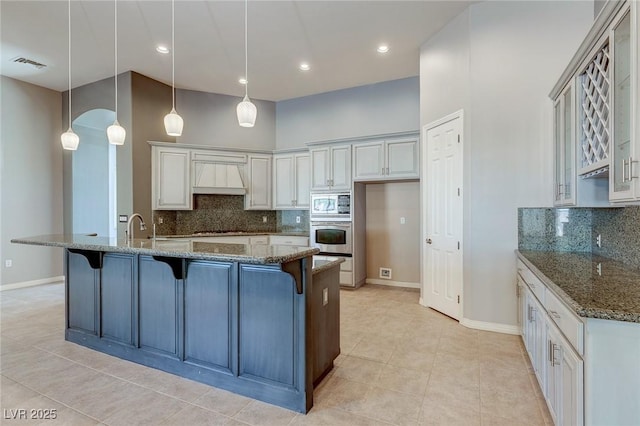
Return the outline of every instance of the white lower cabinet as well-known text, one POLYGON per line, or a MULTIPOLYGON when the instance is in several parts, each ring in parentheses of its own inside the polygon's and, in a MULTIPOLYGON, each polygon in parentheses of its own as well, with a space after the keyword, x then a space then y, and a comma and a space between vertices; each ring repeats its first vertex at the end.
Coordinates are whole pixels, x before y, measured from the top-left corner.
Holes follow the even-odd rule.
POLYGON ((545 396, 550 413, 556 425, 578 425, 584 423, 583 394, 583 361, 564 337, 553 321, 547 319, 547 351, 546 382, 547 386, 545 396))

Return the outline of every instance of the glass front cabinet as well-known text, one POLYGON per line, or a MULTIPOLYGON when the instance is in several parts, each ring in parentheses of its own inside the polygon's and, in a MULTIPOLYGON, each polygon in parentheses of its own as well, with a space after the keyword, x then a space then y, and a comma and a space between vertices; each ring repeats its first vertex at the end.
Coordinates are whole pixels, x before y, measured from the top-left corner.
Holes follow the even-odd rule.
POLYGON ((575 119, 574 82, 570 82, 554 103, 554 136, 555 158, 555 172, 554 187, 555 191, 554 202, 555 205, 576 205, 575 186, 576 175, 575 168, 575 119))
POLYGON ((611 130, 612 145, 610 163, 609 197, 610 201, 621 201, 632 200, 638 196, 637 190, 638 184, 638 141, 636 136, 635 145, 632 137, 634 128, 638 126, 637 96, 631 96, 637 88, 637 64, 638 49, 637 34, 637 3, 632 11, 636 14, 634 30, 632 33, 632 12, 628 7, 616 17, 610 33, 612 73, 611 96, 612 111, 611 130), (636 42, 632 43, 632 35, 635 35, 636 42), (633 80, 632 75, 636 76, 633 80))
POLYGON ((609 0, 604 6, 578 51, 549 95, 553 101, 554 175, 554 204, 559 206, 572 205, 584 205, 597 206, 640 201, 640 1, 622 0, 609 0))

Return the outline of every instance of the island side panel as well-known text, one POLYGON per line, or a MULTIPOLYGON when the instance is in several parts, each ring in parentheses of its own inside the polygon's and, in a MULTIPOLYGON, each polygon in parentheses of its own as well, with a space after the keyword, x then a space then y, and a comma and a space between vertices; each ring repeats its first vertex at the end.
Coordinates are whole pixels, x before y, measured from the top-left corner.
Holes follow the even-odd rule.
POLYGON ((159 262, 148 256, 139 256, 139 287, 138 291, 139 303, 139 345, 141 349, 177 358, 179 354, 178 342, 179 324, 179 312, 181 308, 178 303, 180 290, 183 282, 182 280, 176 280, 169 265, 163 262, 159 262))
POLYGON ((98 302, 100 273, 100 269, 93 269, 90 265, 86 257, 78 253, 73 253, 67 250, 66 292, 67 298, 67 328, 80 331, 94 335, 98 335, 99 325, 99 315, 98 302))
POLYGON ((331 268, 313 275, 312 310, 312 327, 314 363, 313 374, 313 381, 315 385, 333 368, 333 362, 340 353, 340 263, 331 268))
POLYGON ((102 326, 101 337, 132 346, 136 343, 137 303, 137 256, 107 253, 104 255, 101 282, 101 300, 102 326))
POLYGON ((237 364, 233 356, 235 345, 235 325, 233 319, 237 314, 237 263, 190 261, 188 265, 184 294, 185 337, 185 362, 234 374, 237 370, 237 364))
POLYGON ((272 382, 291 388, 296 388, 296 368, 298 360, 297 334, 295 328, 297 321, 304 320, 300 315, 300 310, 294 299, 295 291, 295 283, 290 275, 282 273, 279 268, 268 269, 245 264, 240 264, 239 298, 239 360, 239 376, 249 376, 255 380, 268 383, 272 382))

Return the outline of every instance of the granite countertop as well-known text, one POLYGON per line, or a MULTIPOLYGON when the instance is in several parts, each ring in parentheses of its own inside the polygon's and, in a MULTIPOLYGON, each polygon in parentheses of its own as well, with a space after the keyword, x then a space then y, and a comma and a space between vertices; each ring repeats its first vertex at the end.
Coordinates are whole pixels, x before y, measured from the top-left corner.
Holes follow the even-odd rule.
POLYGON ((312 270, 312 274, 314 275, 331 269, 335 267, 340 267, 338 266, 346 260, 343 258, 337 258, 335 259, 327 262, 313 268, 312 270))
POLYGON ((316 248, 282 245, 214 243, 202 242, 193 242, 189 240, 174 241, 170 240, 136 239, 129 241, 122 239, 76 234, 54 234, 12 239, 11 243, 15 243, 97 251, 176 257, 206 260, 227 261, 260 264, 274 264, 285 263, 316 254, 320 251, 316 248))
POLYGON ((188 238, 211 237, 241 236, 254 236, 263 235, 286 236, 290 236, 309 237, 309 232, 252 232, 238 231, 236 232, 205 232, 193 234, 175 235, 157 235, 156 238, 188 238))
POLYGON ((605 319, 640 323, 640 271, 629 267, 622 263, 611 259, 589 253, 542 251, 533 251, 523 250, 517 252, 518 256, 532 271, 541 280, 580 317, 605 319), (600 264, 601 276, 598 272, 598 264, 600 264))

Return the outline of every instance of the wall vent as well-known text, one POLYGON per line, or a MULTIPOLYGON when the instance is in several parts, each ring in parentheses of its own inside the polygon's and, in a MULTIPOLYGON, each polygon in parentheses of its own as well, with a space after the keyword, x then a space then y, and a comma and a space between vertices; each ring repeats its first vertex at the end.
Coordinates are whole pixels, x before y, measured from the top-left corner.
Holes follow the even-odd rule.
POLYGON ((41 69, 46 67, 46 65, 32 60, 27 58, 22 57, 18 57, 13 59, 13 62, 22 64, 29 65, 37 69, 41 69))

